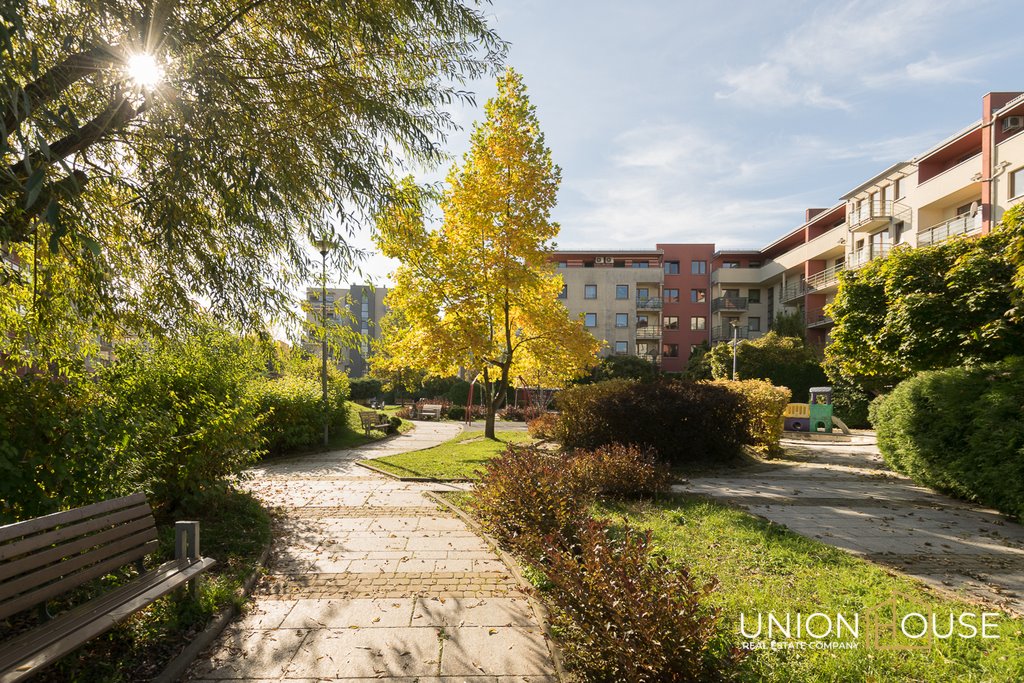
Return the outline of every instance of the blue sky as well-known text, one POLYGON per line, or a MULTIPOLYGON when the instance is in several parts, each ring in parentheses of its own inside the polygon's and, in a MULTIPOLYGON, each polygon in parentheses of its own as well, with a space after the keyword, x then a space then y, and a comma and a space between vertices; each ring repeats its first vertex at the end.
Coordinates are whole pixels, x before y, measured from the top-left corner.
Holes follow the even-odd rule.
MULTIPOLYGON (((560 248, 652 248, 656 242, 713 242, 723 248, 758 248, 803 222, 804 208, 831 206, 848 190, 895 162, 911 157, 981 117, 981 95, 992 90, 1024 90, 1022 25, 1024 3, 1014 0, 865 0, 824 2, 804 0, 736 0, 729 2, 496 0, 488 10, 500 35, 511 43, 508 63, 522 73, 563 180, 554 219, 561 223, 560 248)), ((454 113, 465 130, 450 137, 447 148, 458 158, 466 149, 470 127, 495 89, 492 82, 475 83, 479 108, 461 108, 454 113)), ((390 263, 373 257, 362 268, 376 282, 385 282, 390 263)), ((424 180, 444 177, 444 168, 424 180)))

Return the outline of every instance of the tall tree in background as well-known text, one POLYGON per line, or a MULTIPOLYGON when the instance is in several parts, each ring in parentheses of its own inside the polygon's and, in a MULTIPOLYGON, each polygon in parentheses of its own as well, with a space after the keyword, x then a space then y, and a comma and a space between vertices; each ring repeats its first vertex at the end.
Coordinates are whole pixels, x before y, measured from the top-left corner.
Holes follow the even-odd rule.
MULTIPOLYGON (((505 49, 472 0, 5 0, 0 3, 0 252, 16 253, 22 269, 4 263, 0 283, 31 288, 36 306, 54 298, 72 299, 80 315, 97 319, 105 315, 166 330, 199 304, 242 325, 259 326, 290 307, 290 290, 312 274, 305 248, 309 235, 323 232, 325 211, 344 204, 351 223, 378 210, 393 184, 393 170, 408 162, 435 163, 441 158, 439 143, 453 124, 443 106, 455 99, 471 99, 458 84, 495 71, 505 49), (59 291, 49 288, 37 259, 51 272, 74 270, 79 286, 59 291)), ((327 235, 342 247, 331 252, 338 264, 352 255, 339 235, 327 235)))
POLYGON ((379 245, 384 254, 401 261, 386 303, 406 324, 384 327, 388 330, 375 361, 377 369, 416 368, 438 376, 452 376, 462 367, 479 380, 487 408, 486 437, 495 439, 494 418, 515 378, 545 372, 549 382, 562 382, 584 373, 594 362, 598 343, 557 299, 563 282, 548 260, 559 227, 549 219, 560 180, 560 169, 553 163, 520 75, 510 69, 499 79, 497 96, 486 104, 486 121, 474 126, 469 153, 448 173, 447 188, 439 199, 444 222, 435 232, 426 228, 426 197, 408 181, 403 187, 404 201, 396 202, 378 217, 379 245))

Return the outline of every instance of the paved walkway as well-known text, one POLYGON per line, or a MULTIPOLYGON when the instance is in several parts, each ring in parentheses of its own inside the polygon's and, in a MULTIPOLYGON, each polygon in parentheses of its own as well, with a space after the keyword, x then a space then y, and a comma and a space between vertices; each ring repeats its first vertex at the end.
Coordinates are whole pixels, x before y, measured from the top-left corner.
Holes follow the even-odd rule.
POLYGON ((697 478, 674 488, 736 503, 753 513, 786 526, 796 532, 839 547, 921 579, 930 584, 1024 614, 1024 528, 997 513, 932 492, 887 469, 872 438, 860 436, 849 444, 816 444, 786 442, 787 458, 780 462, 738 471, 735 475, 697 478))
POLYGON ((501 561, 461 519, 439 508, 422 494, 430 486, 395 481, 353 464, 356 459, 388 455, 433 446, 455 436, 462 428, 458 424, 419 422, 412 432, 359 449, 314 455, 261 466, 248 486, 268 505, 281 508, 275 522, 275 541, 268 573, 256 590, 246 612, 192 668, 190 680, 301 681, 380 681, 434 683, 555 682, 554 665, 536 614, 501 561))

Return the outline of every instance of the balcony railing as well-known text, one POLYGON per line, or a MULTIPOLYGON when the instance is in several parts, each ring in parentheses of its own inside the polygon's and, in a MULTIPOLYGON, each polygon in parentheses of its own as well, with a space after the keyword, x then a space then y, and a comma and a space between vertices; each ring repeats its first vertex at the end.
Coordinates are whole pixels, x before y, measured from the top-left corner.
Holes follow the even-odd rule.
POLYGON ((803 297, 807 290, 807 288, 802 280, 787 283, 783 288, 781 294, 781 302, 786 303, 803 297))
POLYGON ((660 364, 661 358, 661 354, 655 353, 638 353, 637 357, 657 365, 660 364))
POLYGON ((862 202, 859 207, 855 206, 847 217, 847 224, 850 230, 854 231, 867 228, 875 224, 890 220, 894 214, 894 202, 888 201, 875 200, 862 202))
MULTIPOLYGON (((731 325, 724 325, 713 328, 711 338, 712 343, 732 340, 734 335, 733 328, 731 325)), ((749 327, 744 326, 735 327, 737 339, 748 339, 750 335, 749 327)))
POLYGON ((846 269, 844 262, 825 269, 808 277, 805 283, 807 291, 812 291, 824 289, 838 284, 838 273, 846 269))
POLYGON ((651 297, 643 298, 637 297, 636 302, 636 308, 639 310, 661 310, 662 306, 662 299, 659 297, 651 297))
POLYGON ((809 309, 806 314, 806 323, 807 327, 821 327, 834 324, 834 320, 825 313, 823 308, 819 308, 815 309, 809 309))
POLYGON ((636 338, 641 339, 656 339, 662 336, 662 326, 647 325, 649 326, 640 326, 636 328, 636 338))
POLYGON ((886 244, 873 246, 871 249, 866 248, 853 253, 847 263, 847 268, 852 269, 861 268, 869 262, 876 259, 883 258, 888 255, 892 248, 892 245, 886 244))
POLYGON ((961 215, 921 231, 917 235, 918 246, 927 246, 937 244, 947 240, 953 236, 969 234, 982 229, 982 213, 979 209, 973 217, 969 215, 961 215))
POLYGON ((724 311, 743 311, 747 310, 748 304, 748 299, 744 297, 721 296, 713 299, 711 307, 711 312, 724 311))

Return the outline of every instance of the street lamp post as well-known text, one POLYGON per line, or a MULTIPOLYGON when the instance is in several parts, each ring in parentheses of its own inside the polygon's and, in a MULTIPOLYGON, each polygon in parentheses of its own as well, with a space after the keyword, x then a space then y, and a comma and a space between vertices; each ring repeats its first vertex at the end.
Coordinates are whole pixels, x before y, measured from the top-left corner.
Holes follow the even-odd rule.
POLYGON ((320 239, 315 243, 322 257, 321 302, 321 313, 322 339, 321 351, 322 361, 321 375, 322 391, 323 425, 323 445, 327 448, 329 441, 329 419, 327 365, 327 328, 326 305, 326 256, 330 250, 330 243, 325 239, 320 239))
POLYGON ((732 354, 732 379, 734 382, 737 378, 737 358, 738 336, 738 327, 736 322, 734 319, 731 323, 733 329, 732 354))

